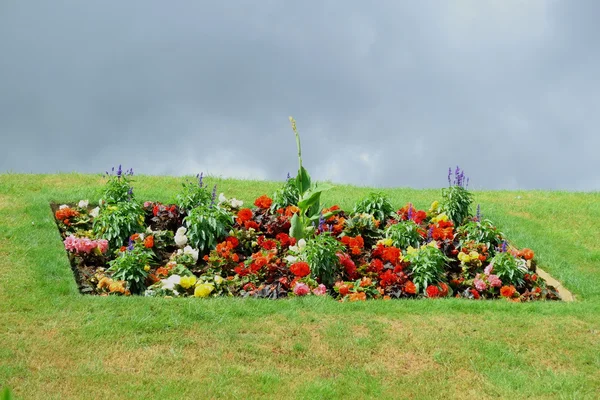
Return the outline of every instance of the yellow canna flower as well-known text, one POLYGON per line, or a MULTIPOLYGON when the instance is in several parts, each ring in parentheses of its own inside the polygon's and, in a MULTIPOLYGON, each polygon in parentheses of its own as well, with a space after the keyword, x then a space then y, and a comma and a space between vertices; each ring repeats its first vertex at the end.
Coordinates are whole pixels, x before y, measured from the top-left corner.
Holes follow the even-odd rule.
POLYGON ((437 210, 439 206, 439 202, 437 200, 435 201, 431 204, 431 206, 429 210, 431 212, 433 212, 437 210))
POLYGON ((208 283, 204 283, 197 285, 194 291, 194 296, 197 297, 207 297, 214 290, 214 286, 212 284, 208 283))
POLYGON ((150 270, 150 266, 149 265, 145 265, 144 267, 144 271, 148 272, 150 270))
POLYGON ((184 276, 182 277, 181 277, 179 285, 185 289, 187 289, 195 285, 196 281, 197 280, 195 276, 184 276))

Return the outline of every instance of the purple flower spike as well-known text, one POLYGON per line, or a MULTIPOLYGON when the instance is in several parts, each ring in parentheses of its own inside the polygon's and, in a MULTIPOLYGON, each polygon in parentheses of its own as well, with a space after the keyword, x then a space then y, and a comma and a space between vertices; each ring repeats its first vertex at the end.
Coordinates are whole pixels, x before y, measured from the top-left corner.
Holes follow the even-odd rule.
POLYGON ((117 176, 120 178, 122 174, 122 167, 120 163, 117 171, 117 176))
POLYGON ((133 251, 134 248, 134 244, 133 239, 132 241, 130 237, 127 249, 129 251, 133 251))
POLYGON ((291 177, 289 172, 287 172, 287 176, 286 180, 290 180, 291 177))
POLYGON ((413 208, 412 203, 409 203, 409 207, 407 213, 407 218, 408 220, 412 220, 413 214, 413 208))
POLYGON ((450 187, 451 185, 451 178, 452 174, 452 170, 449 166, 448 173, 448 183, 450 187))
POLYGON ((321 212, 319 219, 318 230, 319 232, 323 232, 325 223, 325 219, 321 212))
POLYGON ((505 239, 502 244, 502 247, 501 252, 506 252, 507 247, 507 243, 505 239))
POLYGON ((203 172, 201 172, 198 176, 197 174, 199 185, 199 187, 203 187, 203 172))
POLYGON ((476 218, 477 222, 480 222, 481 220, 481 213, 480 204, 478 204, 477 207, 477 211, 476 218))
POLYGON ((212 208, 215 202, 216 197, 217 185, 215 184, 213 188, 212 195, 211 204, 211 208, 212 208))

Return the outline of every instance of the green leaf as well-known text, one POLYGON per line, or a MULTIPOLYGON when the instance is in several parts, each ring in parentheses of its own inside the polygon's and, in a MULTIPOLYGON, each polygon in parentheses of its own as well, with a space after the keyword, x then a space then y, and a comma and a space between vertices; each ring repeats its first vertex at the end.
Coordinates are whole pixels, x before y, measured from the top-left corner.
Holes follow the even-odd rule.
POLYGON ((298 214, 294 214, 290 221, 291 225, 289 233, 290 236, 293 237, 298 240, 303 238, 304 236, 304 228, 302 225, 299 217, 298 214))
POLYGON ((306 170, 303 166, 301 166, 298 172, 298 174, 296 178, 296 184, 299 191, 301 195, 305 193, 306 191, 310 189, 311 185, 311 180, 310 176, 306 170))

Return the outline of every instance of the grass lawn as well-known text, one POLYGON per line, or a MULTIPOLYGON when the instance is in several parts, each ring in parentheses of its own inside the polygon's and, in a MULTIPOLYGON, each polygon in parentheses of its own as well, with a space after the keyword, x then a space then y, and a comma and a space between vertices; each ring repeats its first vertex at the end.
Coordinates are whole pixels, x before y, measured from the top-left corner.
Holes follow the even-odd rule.
MULTIPOLYGON (((49 202, 97 201, 104 181, 100 176, 75 174, 47 175, 0 174, 0 387, 9 386, 16 398, 162 398, 417 398, 599 398, 600 389, 600 193, 527 192, 475 192, 475 203, 479 203, 486 218, 491 218, 517 246, 533 248, 540 265, 577 297, 574 303, 546 302, 519 304, 502 301, 476 301, 449 299, 341 303, 316 297, 277 301, 245 299, 177 299, 80 296, 50 208, 49 202)), ((134 183, 137 199, 171 202, 182 178, 137 176, 134 183)), ((250 202, 261 194, 272 194, 282 183, 207 179, 207 184, 218 183, 218 192, 250 202)), ((440 190, 384 189, 396 208, 412 201, 418 208, 428 208, 432 201, 440 198, 440 190)), ((325 203, 349 209, 371 189, 339 185, 323 195, 325 203)))

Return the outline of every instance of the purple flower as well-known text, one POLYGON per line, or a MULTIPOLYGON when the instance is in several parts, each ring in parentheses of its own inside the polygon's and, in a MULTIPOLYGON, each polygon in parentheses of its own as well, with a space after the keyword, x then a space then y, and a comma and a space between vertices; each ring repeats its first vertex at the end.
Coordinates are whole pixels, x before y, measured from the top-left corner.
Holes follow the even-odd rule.
POLYGON ((211 202, 211 208, 212 208, 215 202, 216 197, 217 185, 215 184, 213 188, 211 202))
POLYGON ((290 175, 290 171, 289 173, 288 171, 286 180, 290 180, 291 176, 290 175))
POLYGON ((449 166, 448 173, 448 183, 450 187, 451 185, 451 178, 452 174, 452 170, 449 166))
POLYGON ((507 247, 507 243, 505 239, 502 243, 501 252, 506 252, 507 247))
POLYGON ((119 177, 120 178, 122 174, 122 167, 120 163, 117 171, 117 177, 119 177))
POLYGON ((199 187, 203 187, 203 172, 200 173, 195 176, 199 179, 198 180, 199 187))
POLYGON ((476 221, 479 222, 481 221, 481 213, 480 204, 477 205, 476 221))
POLYGON ((129 251, 133 251, 134 247, 134 243, 132 239, 130 237, 129 242, 127 249, 129 251))
POLYGON ((408 220, 412 220, 413 214, 413 208, 412 203, 409 203, 409 207, 407 213, 407 218, 408 220))
POLYGON ((325 217, 324 219, 323 215, 321 211, 319 219, 318 230, 319 232, 323 232, 325 223, 325 217))

